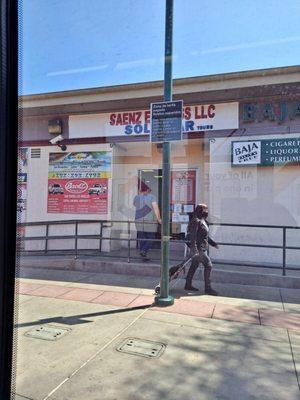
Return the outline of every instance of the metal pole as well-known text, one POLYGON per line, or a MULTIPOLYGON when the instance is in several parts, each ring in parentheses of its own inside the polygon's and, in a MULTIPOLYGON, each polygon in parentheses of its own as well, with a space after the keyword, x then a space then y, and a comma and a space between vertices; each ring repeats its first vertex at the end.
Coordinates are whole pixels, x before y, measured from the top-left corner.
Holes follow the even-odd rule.
MULTIPOLYGON (((163 142, 163 157, 162 182, 163 186, 162 191, 162 238, 161 261, 160 295, 155 298, 155 303, 160 306, 168 306, 174 304, 174 298, 169 295, 169 251, 170 229, 170 150, 170 142, 163 142)), ((166 0, 165 36, 165 48, 164 83, 164 101, 172 101, 172 49, 173 27, 173 0, 166 0)))
POLYGON ((130 263, 130 252, 131 248, 130 250, 131 245, 130 236, 131 238, 130 231, 130 223, 128 220, 127 226, 128 244, 127 243, 128 247, 128 253, 127 262, 130 263))
POLYGON ((284 226, 283 231, 283 266, 282 275, 285 276, 286 274, 286 229, 284 226))
POLYGON ((46 223, 46 236, 45 245, 45 249, 44 253, 46 254, 48 250, 48 243, 49 227, 49 223, 46 223))
POLYGON ((102 252, 102 244, 103 228, 103 221, 101 221, 100 224, 100 231, 99 246, 99 252, 102 252))
POLYGON ((78 232, 78 222, 76 219, 75 226, 75 259, 79 258, 78 257, 78 236, 77 238, 78 232))

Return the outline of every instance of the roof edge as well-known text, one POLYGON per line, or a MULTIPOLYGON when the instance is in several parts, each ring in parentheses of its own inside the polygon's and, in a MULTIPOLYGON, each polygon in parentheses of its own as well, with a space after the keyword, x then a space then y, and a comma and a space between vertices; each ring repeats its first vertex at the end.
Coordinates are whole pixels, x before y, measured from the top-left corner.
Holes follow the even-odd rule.
MULTIPOLYGON (((85 95, 92 95, 104 93, 125 91, 132 90, 140 90, 150 88, 160 87, 163 86, 163 80, 154 81, 135 83, 117 85, 92 88, 79 89, 55 92, 50 92, 46 93, 25 95, 20 96, 20 101, 27 101, 44 100, 56 98, 80 96, 85 95)), ((172 79, 174 86, 178 86, 196 83, 204 83, 225 80, 233 80, 237 79, 274 76, 277 76, 281 74, 287 74, 300 73, 300 65, 294 65, 296 66, 281 67, 244 71, 225 73, 210 75, 181 78, 172 79)))

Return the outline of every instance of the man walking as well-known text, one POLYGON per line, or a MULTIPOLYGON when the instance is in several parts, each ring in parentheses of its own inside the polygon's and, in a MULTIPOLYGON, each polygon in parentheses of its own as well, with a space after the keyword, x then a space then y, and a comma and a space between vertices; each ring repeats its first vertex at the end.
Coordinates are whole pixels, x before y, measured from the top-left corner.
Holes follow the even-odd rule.
POLYGON ((139 243, 140 255, 144 261, 150 261, 147 254, 152 245, 152 241, 144 239, 154 239, 157 231, 157 222, 161 225, 161 218, 159 208, 155 196, 151 193, 151 189, 141 180, 139 194, 134 197, 133 203, 136 209, 135 213, 135 217, 137 233, 137 238, 139 243))

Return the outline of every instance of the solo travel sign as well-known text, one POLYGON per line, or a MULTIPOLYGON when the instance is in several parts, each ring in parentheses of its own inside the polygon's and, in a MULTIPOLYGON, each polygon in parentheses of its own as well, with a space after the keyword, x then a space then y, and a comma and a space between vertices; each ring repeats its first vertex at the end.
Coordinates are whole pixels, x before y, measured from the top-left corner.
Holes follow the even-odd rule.
POLYGON ((238 141, 232 141, 232 166, 238 166, 250 165, 257 166, 268 166, 294 164, 300 164, 300 138, 281 138, 277 139, 260 140, 238 141))

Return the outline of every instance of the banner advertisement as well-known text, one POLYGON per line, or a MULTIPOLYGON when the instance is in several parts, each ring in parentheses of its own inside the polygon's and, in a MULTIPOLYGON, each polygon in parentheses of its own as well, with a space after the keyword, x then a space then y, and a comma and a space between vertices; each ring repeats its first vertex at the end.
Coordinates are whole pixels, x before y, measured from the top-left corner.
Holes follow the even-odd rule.
POLYGON ((27 191, 27 186, 28 164, 28 148, 20 148, 18 156, 18 176, 17 199, 17 222, 20 223, 26 222, 26 213, 27 191))
POLYGON ((111 152, 101 151, 99 152, 83 152, 61 153, 49 153, 49 159, 48 182, 48 198, 47 213, 88 214, 107 214, 108 210, 108 181, 111 176, 111 152))
POLYGON ((237 141, 232 141, 232 165, 235 166, 251 165, 258 166, 267 166, 295 164, 300 164, 300 137, 296 138, 278 138, 261 140, 237 141))
MULTIPOLYGON (((140 110, 136 111, 127 111, 108 113, 70 116, 69 121, 69 134, 70 138, 98 137, 129 136, 144 135, 150 135, 151 131, 151 115, 150 110, 140 110)), ((183 106, 182 132, 188 133, 191 132, 236 129, 239 127, 239 102, 234 102, 230 103, 221 103, 201 105, 183 106)))

